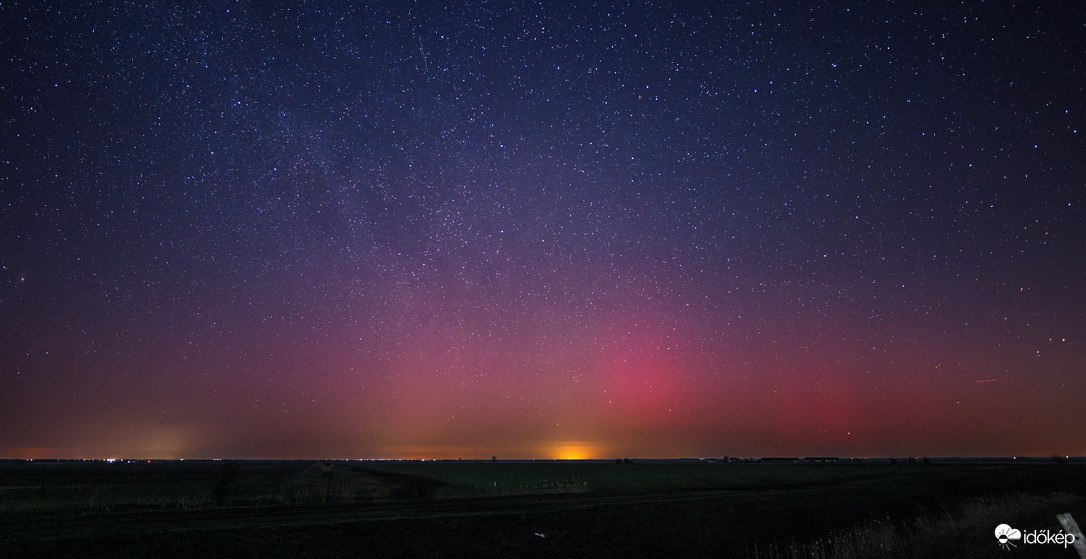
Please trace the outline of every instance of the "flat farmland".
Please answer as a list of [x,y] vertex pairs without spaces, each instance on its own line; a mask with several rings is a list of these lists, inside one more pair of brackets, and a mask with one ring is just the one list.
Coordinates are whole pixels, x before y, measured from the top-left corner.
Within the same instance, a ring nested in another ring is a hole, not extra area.
[[[992,529],[1005,521],[1019,527],[1058,530],[1055,514],[1069,512],[1086,519],[1086,466],[1075,464],[789,464],[641,461],[622,463],[595,461],[490,462],[486,461],[123,461],[112,464],[98,461],[10,462],[0,464],[0,552],[5,556],[259,556],[263,557],[468,556],[656,556],[662,554],[715,557],[987,556],[996,549]],[[1017,550],[1016,556],[1054,556],[1069,549],[1028,545]]]

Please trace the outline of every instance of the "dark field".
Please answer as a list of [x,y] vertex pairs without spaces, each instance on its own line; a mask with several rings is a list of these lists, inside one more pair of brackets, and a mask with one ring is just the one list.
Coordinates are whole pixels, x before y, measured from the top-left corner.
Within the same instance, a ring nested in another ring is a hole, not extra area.
[[992,532],[997,524],[1010,523],[1014,528],[1059,530],[1055,514],[1071,511],[1081,524],[1086,517],[1086,464],[727,464],[704,462],[514,462],[178,462],[130,463],[8,461],[0,463],[0,557],[45,556],[138,557],[142,556],[353,557],[383,556],[472,557],[540,556],[869,557],[986,557],[1007,552],[1007,557],[1075,557],[1074,551],[1057,546],[1020,546],[1010,552],[999,550]]

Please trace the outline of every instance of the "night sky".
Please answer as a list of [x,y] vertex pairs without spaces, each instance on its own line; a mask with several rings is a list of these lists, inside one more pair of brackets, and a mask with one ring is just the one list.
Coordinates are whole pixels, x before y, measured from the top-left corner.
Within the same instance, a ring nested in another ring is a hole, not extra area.
[[782,455],[905,456],[1086,454],[1086,53],[1086,3],[1028,2],[839,3],[777,7],[755,3],[695,5],[472,2],[468,5],[238,2],[207,4],[3,2],[0,16],[0,457],[257,457],[431,458]]

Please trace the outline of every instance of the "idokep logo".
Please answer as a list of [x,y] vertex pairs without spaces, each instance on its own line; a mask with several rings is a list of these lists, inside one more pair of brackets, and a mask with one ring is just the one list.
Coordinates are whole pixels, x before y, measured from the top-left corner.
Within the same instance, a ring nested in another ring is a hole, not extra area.
[[1001,548],[1005,549],[1009,549],[1012,547],[1016,547],[1015,541],[1020,540],[1022,536],[1020,530],[1014,529],[1007,524],[999,524],[995,530],[995,535]]
[[1061,545],[1065,548],[1074,544],[1076,540],[1075,534],[1064,533],[1062,529],[1054,533],[1047,529],[1041,530],[1033,530],[1024,534],[1019,530],[1013,528],[1007,524],[999,524],[994,531],[1000,547],[1008,550],[1013,547],[1017,547],[1016,541],[1020,541],[1025,544],[1034,545],[1056,544]]

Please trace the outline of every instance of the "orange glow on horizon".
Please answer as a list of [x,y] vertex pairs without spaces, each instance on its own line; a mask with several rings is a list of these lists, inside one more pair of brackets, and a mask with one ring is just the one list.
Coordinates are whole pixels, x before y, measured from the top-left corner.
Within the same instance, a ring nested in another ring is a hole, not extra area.
[[564,460],[583,460],[596,459],[600,457],[600,450],[598,446],[590,443],[574,442],[567,442],[554,444],[549,450],[548,455],[555,459]]

